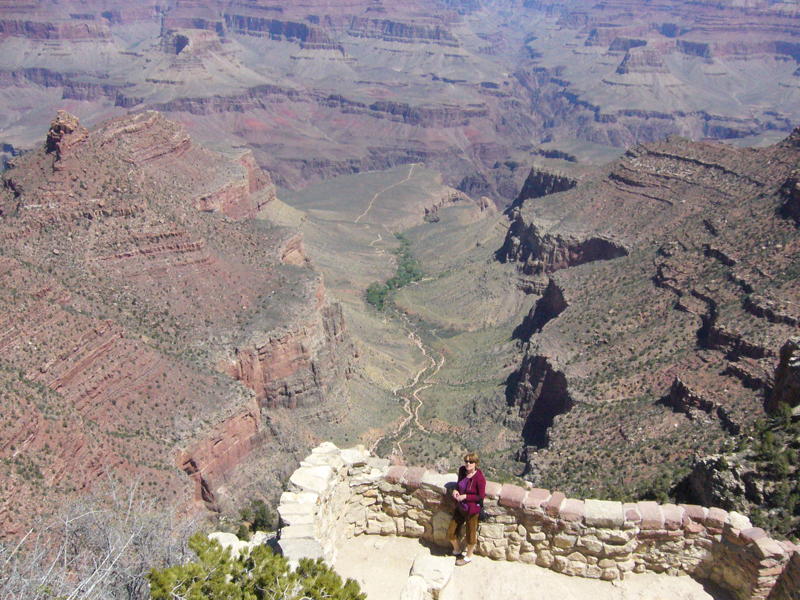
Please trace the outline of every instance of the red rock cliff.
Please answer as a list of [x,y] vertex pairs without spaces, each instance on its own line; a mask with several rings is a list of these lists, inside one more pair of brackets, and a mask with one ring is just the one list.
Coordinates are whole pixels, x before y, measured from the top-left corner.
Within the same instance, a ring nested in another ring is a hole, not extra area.
[[[201,501],[218,508],[218,490],[269,449],[277,470],[289,439],[281,439],[264,424],[272,407],[324,404],[351,368],[354,353],[339,306],[328,301],[319,275],[309,268],[298,232],[249,218],[275,195],[271,179],[255,165],[252,155],[222,156],[194,144],[182,127],[153,112],[144,112],[86,131],[74,117],[61,113],[52,125],[47,146],[21,157],[4,176],[0,196],[0,283],[0,415],[0,486],[13,492],[0,498],[0,535],[18,533],[32,517],[92,487],[109,475],[146,481],[165,502]],[[235,357],[221,371],[218,356]],[[313,431],[314,420],[304,417],[303,430]],[[291,430],[291,411],[280,416]],[[37,490],[43,483],[49,487],[46,498]]]

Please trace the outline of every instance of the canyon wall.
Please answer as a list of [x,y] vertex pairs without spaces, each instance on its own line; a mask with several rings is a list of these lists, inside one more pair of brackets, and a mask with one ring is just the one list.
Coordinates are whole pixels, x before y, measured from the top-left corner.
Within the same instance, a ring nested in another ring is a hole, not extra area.
[[[307,415],[292,421],[294,408],[323,406],[340,394],[356,355],[339,305],[329,300],[320,275],[311,269],[298,232],[254,218],[259,209],[275,199],[275,187],[249,151],[219,154],[197,145],[182,126],[148,110],[87,130],[73,115],[59,112],[39,150],[18,157],[4,176],[0,198],[0,242],[2,246],[0,304],[0,380],[4,420],[0,427],[0,482],[9,491],[0,502],[0,535],[16,535],[40,514],[93,489],[106,478],[141,479],[158,488],[158,498],[187,512],[208,508],[219,510],[249,491],[237,478],[244,467],[268,455],[275,459],[271,475],[279,479],[283,459],[312,434],[316,421]],[[272,417],[278,409],[288,409],[276,425]]]
[[[512,209],[522,205],[525,200],[536,198],[568,190],[572,188],[576,185],[577,181],[571,177],[558,173],[552,173],[542,168],[532,167],[519,193],[512,203],[510,207]],[[573,162],[575,159],[567,155],[567,159],[572,158]],[[560,157],[557,153],[553,158]]]
[[[669,136],[737,138],[787,132],[798,119],[798,15],[781,4],[762,2],[740,5],[683,1],[671,4],[624,2],[611,6],[583,1],[570,4],[507,1],[378,3],[361,0],[339,4],[316,0],[301,2],[175,2],[166,6],[147,1],[132,7],[120,1],[50,3],[40,1],[0,4],[0,86],[8,94],[7,120],[0,128],[1,147],[29,148],[36,144],[38,112],[26,110],[32,103],[49,112],[67,105],[85,118],[100,119],[130,111],[158,109],[185,123],[195,138],[249,149],[282,185],[301,187],[310,180],[422,161],[446,174],[449,183],[475,196],[487,195],[502,205],[515,199],[526,175],[525,169],[507,169],[507,164],[527,164],[532,157],[598,162],[593,153],[600,146],[624,147]],[[564,183],[546,176],[541,189]]]
[[[799,314],[795,301],[797,281],[792,266],[798,260],[797,225],[787,204],[793,196],[793,179],[799,159],[796,132],[783,141],[765,148],[743,149],[676,138],[633,148],[593,177],[584,178],[569,190],[527,199],[509,212],[509,228],[497,260],[517,266],[517,287],[531,294],[531,311],[515,332],[525,353],[515,372],[508,378],[505,410],[516,411],[523,446],[537,448],[537,456],[528,451],[528,478],[544,487],[566,476],[578,490],[600,485],[610,491],[623,487],[641,491],[688,468],[694,453],[717,454],[725,441],[746,431],[793,391],[793,358],[779,356],[788,339],[795,337]],[[593,460],[587,447],[611,449],[611,457],[626,455],[609,469],[624,476],[580,475]],[[671,467],[661,462],[651,448],[663,442],[670,450]]]
[[233,377],[255,392],[256,397],[262,405],[271,408],[282,406],[286,408],[313,405],[324,401],[324,396],[352,373],[352,360],[356,352],[347,333],[341,306],[327,302],[324,289],[320,280],[317,294],[318,306],[309,316],[309,320],[302,320],[294,326],[263,332],[253,332],[242,346],[235,348],[235,355],[223,369]]

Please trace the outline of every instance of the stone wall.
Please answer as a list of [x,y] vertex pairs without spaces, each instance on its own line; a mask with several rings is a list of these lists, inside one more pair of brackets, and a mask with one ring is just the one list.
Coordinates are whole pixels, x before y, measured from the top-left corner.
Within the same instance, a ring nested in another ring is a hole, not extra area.
[[[649,571],[674,575],[685,574],[720,585],[738,599],[797,600],[800,577],[800,547],[771,539],[762,529],[752,527],[746,516],[716,508],[648,502],[624,503],[612,501],[567,498],[562,492],[487,482],[485,508],[490,517],[480,525],[477,553],[494,559],[527,562],[570,575],[609,580],[624,578],[627,574]],[[441,474],[418,467],[388,466],[387,461],[370,456],[363,448],[341,450],[327,442],[312,451],[290,479],[290,490],[283,494],[278,510],[283,524],[279,534],[279,547],[292,561],[306,555],[334,561],[337,546],[349,537],[364,534],[391,535],[421,538],[447,547],[446,530],[454,506],[446,493],[456,480],[455,474]]]
[[800,600],[800,552],[794,552],[788,564],[779,578],[770,598],[777,600]]

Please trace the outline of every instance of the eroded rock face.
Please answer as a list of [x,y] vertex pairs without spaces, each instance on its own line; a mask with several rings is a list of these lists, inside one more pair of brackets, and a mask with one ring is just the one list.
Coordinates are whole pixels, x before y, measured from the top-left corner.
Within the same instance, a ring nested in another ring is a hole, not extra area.
[[328,303],[323,286],[320,281],[317,296],[319,304],[306,320],[299,321],[296,326],[283,328],[276,332],[253,332],[243,346],[236,349],[234,357],[225,369],[232,376],[254,391],[259,402],[267,408],[308,406],[324,402],[325,395],[351,373],[352,359],[356,352],[346,331],[341,305]]
[[512,209],[522,205],[525,200],[536,198],[543,196],[568,190],[572,188],[577,184],[576,180],[570,177],[556,173],[552,173],[544,169],[533,167],[530,171],[519,194],[515,199],[511,206]]
[[512,396],[518,408],[520,417],[524,420],[522,435],[526,445],[544,448],[549,444],[548,431],[557,416],[567,413],[573,406],[574,402],[569,393],[566,379],[563,372],[554,368],[545,356],[532,355],[525,358],[518,372],[518,380]]
[[627,51],[623,60],[620,64],[616,71],[617,74],[640,73],[669,73],[669,71],[663,62],[661,55],[658,51],[650,49],[645,49],[641,50],[631,50]]
[[[34,146],[31,103],[55,110],[65,98],[82,104],[81,114],[113,114],[157,108],[186,123],[193,135],[235,146],[250,146],[260,164],[269,168],[279,183],[298,187],[320,178],[423,161],[447,174],[448,182],[475,196],[485,195],[510,201],[516,196],[526,173],[508,173],[503,164],[534,151],[539,143],[554,142],[547,152],[562,153],[575,140],[623,147],[676,134],[699,138],[744,136],[789,129],[798,121],[798,16],[784,4],[771,2],[658,4],[627,1],[613,6],[582,0],[567,5],[556,2],[427,2],[416,0],[398,3],[305,1],[301,3],[283,1],[138,3],[65,1],[57,3],[5,3],[0,9],[0,85],[8,90],[8,142],[16,147]],[[737,98],[759,98],[749,103],[723,101],[708,84],[709,77]]]
[[[634,148],[596,177],[586,179],[573,189],[527,201],[512,212],[508,235],[497,257],[518,266],[520,287],[533,293],[531,313],[518,331],[527,342],[526,354],[507,389],[511,404],[528,395],[524,381],[534,390],[548,377],[548,365],[557,365],[572,407],[547,426],[548,448],[539,451],[541,477],[559,477],[574,464],[591,458],[586,446],[619,447],[626,457],[618,466],[631,481],[644,476],[656,459],[655,442],[668,437],[671,456],[691,457],[700,445],[703,454],[719,453],[722,440],[747,430],[761,416],[777,378],[778,349],[795,334],[799,316],[796,304],[797,277],[791,266],[799,259],[796,224],[779,214],[786,197],[784,183],[798,167],[799,156],[795,133],[783,143],[755,150],[675,139]],[[781,370],[780,380],[793,389],[792,377]],[[558,312],[566,299],[570,308]]]
[[45,147],[46,152],[55,154],[57,160],[61,160],[65,154],[69,152],[72,147],[78,144],[86,138],[88,134],[87,130],[80,126],[79,120],[74,116],[64,111],[59,111],[56,117],[52,122],[48,132]]
[[195,482],[194,496],[196,500],[204,502],[211,510],[218,510],[214,487],[221,481],[225,481],[250,454],[259,447],[262,430],[262,415],[260,405],[253,399],[239,412],[217,424],[204,438],[179,452],[175,464]]
[[[155,495],[186,510],[220,506],[220,490],[228,486],[227,501],[248,483],[237,479],[244,464],[269,452],[276,472],[264,471],[264,481],[278,477],[283,453],[294,452],[293,434],[303,439],[312,436],[314,417],[306,415],[295,424],[291,413],[282,414],[280,427],[270,422],[273,407],[324,405],[351,368],[354,353],[339,306],[327,300],[319,275],[309,268],[298,232],[252,219],[258,209],[275,198],[275,187],[248,152],[226,157],[196,145],[182,127],[151,111],[111,121],[89,132],[65,112],[54,120],[45,149],[18,157],[0,192],[0,326],[0,379],[3,389],[0,411],[9,417],[0,424],[0,481],[7,492],[0,501],[0,535],[18,533],[36,514],[91,488],[108,475],[153,482]],[[247,340],[291,339],[290,343],[269,348],[269,377],[256,382],[222,368],[218,357],[247,353]],[[37,490],[43,481],[51,492],[44,499]]]
[[697,413],[701,411],[719,420],[722,427],[732,435],[738,435],[741,430],[740,424],[733,422],[724,406],[724,402],[714,394],[707,392],[705,396],[695,391],[677,376],[671,386],[668,394],[664,399],[664,403],[676,410],[684,413],[691,418],[696,418]]
[[784,203],[781,207],[781,211],[783,215],[794,220],[796,224],[800,225],[800,172],[794,171],[787,180],[782,189],[782,194],[784,199]]
[[767,409],[773,411],[782,403],[787,404],[793,408],[800,405],[800,338],[794,337],[787,341],[781,348],[779,362],[775,372],[774,386],[767,402]]
[[526,318],[515,333],[515,336],[524,341],[528,341],[532,335],[541,331],[547,323],[556,318],[569,306],[564,297],[563,289],[551,278],[547,286],[540,297],[530,311]]
[[763,503],[765,494],[763,482],[750,466],[738,456],[716,454],[697,459],[694,463],[691,473],[680,483],[679,495],[687,501],[710,504],[729,510],[734,510],[746,513],[752,510],[754,504]]
[[627,255],[628,251],[624,246],[609,239],[597,236],[585,236],[544,233],[534,224],[526,223],[517,211],[511,214],[513,219],[503,246],[498,252],[498,258],[503,262],[515,262],[521,264],[521,271],[527,275],[545,274],[578,265],[599,260],[609,260]]

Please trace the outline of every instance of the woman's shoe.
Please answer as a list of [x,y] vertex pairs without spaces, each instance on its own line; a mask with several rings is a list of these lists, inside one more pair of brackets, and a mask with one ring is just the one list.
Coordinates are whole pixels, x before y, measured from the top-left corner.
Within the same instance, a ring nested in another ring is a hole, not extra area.
[[469,557],[463,556],[457,559],[455,563],[458,566],[462,566],[467,564],[471,562],[473,558]]

